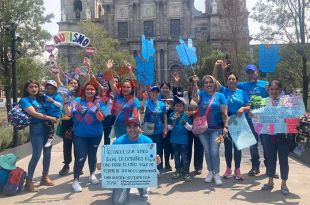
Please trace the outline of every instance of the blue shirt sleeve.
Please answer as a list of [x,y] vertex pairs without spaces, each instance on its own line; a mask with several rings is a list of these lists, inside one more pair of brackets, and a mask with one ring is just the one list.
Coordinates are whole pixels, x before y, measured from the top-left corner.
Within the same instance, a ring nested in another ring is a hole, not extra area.
[[250,104],[251,104],[251,101],[248,95],[243,91],[242,91],[244,99],[244,103],[245,105]]
[[23,110],[29,107],[33,106],[29,101],[27,98],[22,98],[20,101],[21,110],[22,108]]
[[219,92],[224,94],[225,92],[226,87],[225,87],[221,85],[220,88]]
[[238,82],[237,84],[237,88],[242,89],[243,89],[245,82]]
[[219,99],[220,105],[227,105],[227,101],[225,97],[222,93],[218,93],[218,97]]

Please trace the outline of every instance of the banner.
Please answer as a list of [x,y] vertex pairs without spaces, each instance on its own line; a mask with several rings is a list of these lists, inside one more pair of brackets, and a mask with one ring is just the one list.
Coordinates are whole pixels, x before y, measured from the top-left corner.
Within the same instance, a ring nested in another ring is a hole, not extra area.
[[77,32],[69,31],[62,31],[53,37],[53,38],[55,46],[64,45],[68,44],[75,45],[86,48],[90,43],[90,39],[83,34]]
[[157,176],[156,153],[156,144],[126,144],[122,145],[102,145],[102,162],[101,166],[102,182],[102,188],[138,188],[157,187]]
[[240,117],[239,117],[235,115],[230,116],[228,122],[228,127],[230,135],[232,139],[238,150],[242,150],[243,149],[251,146],[257,143],[257,142],[254,135],[253,134],[245,116],[245,114],[244,114]]
[[270,134],[272,135],[280,133],[297,133],[296,127],[298,123],[298,118],[306,112],[304,104],[301,96],[295,95],[285,95],[280,98],[277,106],[270,106],[269,99],[267,97],[267,102],[265,107],[251,111],[253,114],[252,121],[255,129],[258,134]]

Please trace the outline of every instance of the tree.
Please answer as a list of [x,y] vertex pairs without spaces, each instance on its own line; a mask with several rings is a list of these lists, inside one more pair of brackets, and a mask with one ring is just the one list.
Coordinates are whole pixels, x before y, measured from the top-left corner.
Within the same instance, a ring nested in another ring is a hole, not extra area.
[[[1,83],[5,85],[5,90],[7,102],[7,110],[11,109],[11,98],[12,78],[11,74],[12,72],[10,64],[10,59],[11,30],[16,28],[16,32],[19,36],[23,38],[23,42],[18,42],[17,47],[20,52],[20,57],[34,57],[42,52],[42,47],[45,41],[50,39],[50,34],[46,31],[41,28],[44,23],[49,22],[53,15],[44,15],[44,4],[43,0],[22,0],[18,1],[12,0],[1,0],[0,3],[0,63],[0,74],[5,77],[0,79]],[[20,72],[17,66],[17,73],[21,73]]]
[[[125,66],[123,62],[124,61],[126,60],[134,64],[134,60],[130,55],[129,51],[127,50],[121,51],[120,49],[120,45],[119,40],[108,37],[108,34],[101,28],[96,24],[89,21],[85,21],[87,22],[82,22],[80,26],[81,28],[81,32],[87,36],[91,39],[91,44],[90,46],[95,48],[96,50],[95,54],[92,57],[93,66],[94,70],[102,70],[103,65],[104,66],[108,59],[113,59],[115,66],[116,70],[119,67]],[[80,53],[81,57],[85,56],[85,52],[83,50],[83,53]]]
[[305,22],[309,21],[310,0],[263,0],[258,2],[254,8],[252,17],[261,24],[260,28],[261,32],[255,37],[262,42],[267,43],[281,42],[289,44],[290,47],[295,50],[299,57],[301,64],[301,69],[295,69],[299,73],[302,79],[303,100],[307,109],[307,104],[309,92],[309,79],[307,63],[309,54],[308,36],[309,30],[309,26]]
[[232,53],[232,65],[235,69],[236,73],[241,74],[244,63],[248,58],[244,58],[245,54],[248,49],[249,40],[248,35],[249,30],[245,30],[247,24],[248,14],[245,5],[245,1],[241,0],[222,0],[224,9],[223,12],[224,19],[227,25],[227,32],[228,32],[227,36],[231,36],[232,44],[231,55]]

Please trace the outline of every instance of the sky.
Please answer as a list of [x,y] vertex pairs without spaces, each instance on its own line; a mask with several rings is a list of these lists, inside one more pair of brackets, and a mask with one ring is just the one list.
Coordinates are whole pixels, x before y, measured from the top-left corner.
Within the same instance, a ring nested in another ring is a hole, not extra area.
[[[61,15],[60,6],[60,0],[44,0],[45,8],[46,8],[45,13],[48,14],[53,13],[55,17],[53,18],[52,22],[44,25],[43,27],[44,29],[49,31],[52,35],[54,35],[58,33],[58,26],[57,22],[61,21],[60,20]],[[249,19],[249,25],[251,25],[249,28],[250,32],[250,36],[251,35],[258,33],[259,29],[259,27],[257,23],[256,23],[251,19]],[[204,4],[204,0],[195,0],[195,5],[196,9],[197,9],[204,12],[205,7]],[[247,0],[247,7],[249,12],[251,13],[252,8],[258,0]]]

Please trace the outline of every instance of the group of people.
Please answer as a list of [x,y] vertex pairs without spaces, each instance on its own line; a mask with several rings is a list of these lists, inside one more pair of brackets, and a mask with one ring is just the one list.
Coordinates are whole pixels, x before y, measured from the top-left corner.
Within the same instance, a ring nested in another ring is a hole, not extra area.
[[[276,169],[277,153],[279,157],[282,182],[281,189],[282,194],[289,194],[286,182],[288,178],[288,156],[290,144],[289,138],[284,134],[257,136],[251,120],[251,96],[258,96],[267,98],[270,106],[276,106],[282,91],[281,83],[275,80],[270,83],[259,79],[259,70],[253,65],[248,65],[244,70],[248,78],[248,82],[238,82],[238,75],[228,72],[226,60],[217,60],[212,75],[207,75],[203,77],[199,88],[200,81],[197,76],[192,76],[187,79],[187,90],[180,92],[179,88],[175,89],[167,82],[146,89],[142,99],[137,98],[135,85],[132,80],[126,79],[120,82],[120,78],[115,77],[107,80],[100,81],[90,72],[83,87],[77,79],[72,79],[67,82],[67,86],[70,90],[70,96],[59,98],[56,87],[63,86],[59,74],[55,74],[55,81],[50,80],[45,85],[45,96],[40,93],[40,84],[36,81],[31,80],[24,84],[24,97],[20,100],[21,108],[31,116],[30,133],[30,139],[32,146],[32,157],[29,164],[25,190],[29,192],[38,191],[38,187],[33,184],[33,174],[43,149],[43,168],[41,185],[54,186],[54,182],[48,177],[55,124],[58,120],[59,134],[63,139],[63,147],[64,167],[58,172],[61,176],[69,173],[72,156],[72,144],[74,148],[73,190],[77,192],[83,191],[79,181],[87,157],[90,174],[89,179],[92,185],[100,183],[95,174],[97,159],[97,151],[103,137],[105,144],[110,144],[110,136],[117,137],[112,144],[156,143],[157,153],[162,160],[158,160],[158,177],[161,177],[163,170],[172,171],[170,160],[175,159],[175,172],[170,176],[174,179],[182,178],[187,182],[191,182],[190,167],[193,152],[195,175],[201,175],[203,167],[203,155],[206,161],[208,173],[204,181],[210,183],[214,181],[216,185],[223,185],[222,177],[229,178],[233,176],[238,180],[244,179],[240,169],[241,161],[241,150],[237,149],[229,133],[228,126],[228,118],[232,115],[240,116],[245,114],[253,133],[258,141],[261,140],[264,150],[264,160],[266,168],[266,173],[269,178],[268,182],[262,186],[262,190],[269,190],[273,188],[273,180],[276,176]],[[254,176],[260,174],[260,161],[258,143],[250,147],[252,167],[248,174]],[[205,116],[209,128],[203,133],[196,136],[193,132],[193,122],[195,118]],[[225,156],[227,167],[223,175],[220,175],[220,145],[217,141],[218,136],[224,136]],[[115,189],[113,193],[113,202],[120,205],[128,195],[128,189]],[[221,85],[218,79],[218,70],[222,70],[224,81]],[[141,199],[147,198],[146,189],[139,189]],[[113,69],[113,60],[108,60],[107,65],[108,70]],[[132,66],[126,61],[126,66],[132,71]],[[235,164],[232,172],[232,161],[233,157]]]

